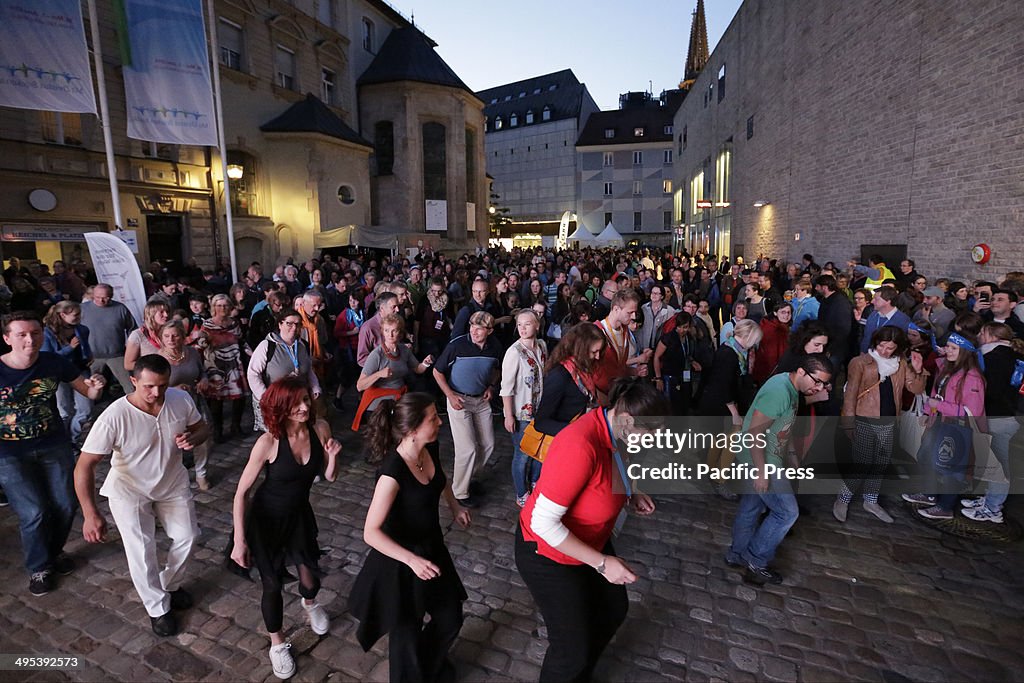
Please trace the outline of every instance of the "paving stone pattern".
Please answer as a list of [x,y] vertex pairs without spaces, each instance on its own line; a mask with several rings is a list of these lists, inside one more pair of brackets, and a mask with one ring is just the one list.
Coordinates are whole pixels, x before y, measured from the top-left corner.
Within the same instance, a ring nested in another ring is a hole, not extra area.
[[[805,501],[812,514],[800,520],[782,546],[776,565],[785,575],[784,585],[759,588],[743,583],[741,574],[722,564],[735,504],[709,496],[659,496],[654,517],[629,519],[615,546],[639,572],[641,579],[629,589],[630,615],[597,669],[599,681],[1002,681],[1019,679],[1024,661],[1021,645],[1024,592],[1022,545],[986,546],[947,536],[911,519],[907,509],[885,500],[897,518],[894,525],[879,524],[855,503],[845,526],[830,517],[831,498]],[[0,575],[0,652],[76,655],[83,659],[81,669],[58,672],[0,672],[0,681],[274,681],[267,655],[269,642],[262,629],[259,586],[222,570],[222,553],[231,525],[231,500],[255,435],[215,448],[211,460],[212,491],[194,493],[203,534],[189,572],[197,606],[182,615],[183,632],[174,638],[156,638],[132,585],[120,542],[88,546],[77,523],[68,547],[80,564],[49,596],[32,597],[22,567],[16,519],[9,508],[0,509],[0,546],[8,550]],[[452,528],[445,537],[468,593],[465,624],[452,656],[463,681],[537,681],[546,644],[532,599],[514,567],[512,538],[517,513],[510,484],[511,443],[496,420],[499,441],[493,464],[483,471],[488,494],[469,531]],[[286,593],[285,627],[299,666],[294,681],[384,681],[388,678],[386,638],[365,654],[355,640],[355,624],[344,605],[367,550],[360,532],[374,482],[373,468],[363,463],[361,440],[349,430],[350,413],[333,420],[344,449],[338,482],[315,484],[313,497],[327,574],[320,597],[332,618],[330,635],[318,637],[307,627],[293,583]],[[450,476],[452,454],[450,433],[442,427],[442,454]]]

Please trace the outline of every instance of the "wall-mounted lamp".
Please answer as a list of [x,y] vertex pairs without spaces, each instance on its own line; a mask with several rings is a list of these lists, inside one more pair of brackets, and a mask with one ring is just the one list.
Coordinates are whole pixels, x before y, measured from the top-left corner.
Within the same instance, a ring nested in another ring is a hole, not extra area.
[[244,169],[242,165],[236,164],[228,164],[226,172],[227,176],[230,180],[239,180],[243,177],[244,173]]
[[719,202],[715,202],[714,206],[717,208],[727,208],[730,206],[730,202],[725,201],[721,201]]
[[770,201],[765,199],[759,199],[754,202],[753,205],[756,208],[761,208],[770,204]]

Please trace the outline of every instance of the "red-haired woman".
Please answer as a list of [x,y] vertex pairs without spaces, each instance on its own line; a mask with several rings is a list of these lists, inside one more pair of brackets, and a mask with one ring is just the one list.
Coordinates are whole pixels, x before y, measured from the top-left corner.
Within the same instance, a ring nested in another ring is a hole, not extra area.
[[[327,633],[330,623],[326,611],[314,601],[320,587],[318,561],[317,524],[308,497],[315,476],[322,475],[328,482],[335,479],[340,445],[331,435],[329,425],[323,420],[313,420],[309,390],[303,378],[286,377],[271,384],[261,398],[260,406],[267,431],[256,443],[240,479],[233,502],[234,544],[231,558],[243,567],[257,566],[263,586],[262,613],[271,640],[270,657],[274,675],[287,680],[295,671],[295,664],[282,634],[283,603],[281,578],[286,564],[294,566],[299,577],[299,591],[313,631],[320,635]],[[255,493],[247,512],[247,495],[262,470],[266,472],[265,480]]]

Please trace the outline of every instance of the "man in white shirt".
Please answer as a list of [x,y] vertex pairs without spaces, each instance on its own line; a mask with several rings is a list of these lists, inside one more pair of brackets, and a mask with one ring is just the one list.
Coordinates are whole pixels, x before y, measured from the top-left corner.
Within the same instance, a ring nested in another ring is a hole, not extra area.
[[[137,362],[131,378],[135,391],[111,404],[97,419],[90,431],[75,469],[75,488],[84,515],[83,534],[88,543],[104,542],[106,522],[97,507],[95,495],[95,468],[105,455],[112,453],[111,467],[100,493],[108,498],[111,512],[123,542],[133,583],[150,617],[153,630],[159,636],[175,635],[179,629],[171,609],[186,609],[192,605],[192,598],[181,586],[187,561],[192,553],[199,531],[187,471],[182,464],[182,450],[189,450],[206,441],[209,431],[191,398],[182,390],[168,388],[171,368],[168,361],[159,354],[143,355]],[[171,540],[166,566],[161,570],[158,559],[155,527],[157,519]]]

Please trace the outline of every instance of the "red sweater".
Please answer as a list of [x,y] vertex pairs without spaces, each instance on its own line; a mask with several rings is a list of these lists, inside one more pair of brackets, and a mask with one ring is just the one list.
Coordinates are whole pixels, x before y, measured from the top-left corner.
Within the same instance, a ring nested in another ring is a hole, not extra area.
[[788,344],[789,326],[777,320],[765,318],[761,321],[760,326],[763,332],[763,337],[757,348],[757,352],[751,372],[752,379],[758,385],[762,385],[772,374],[780,359],[785,352]]

